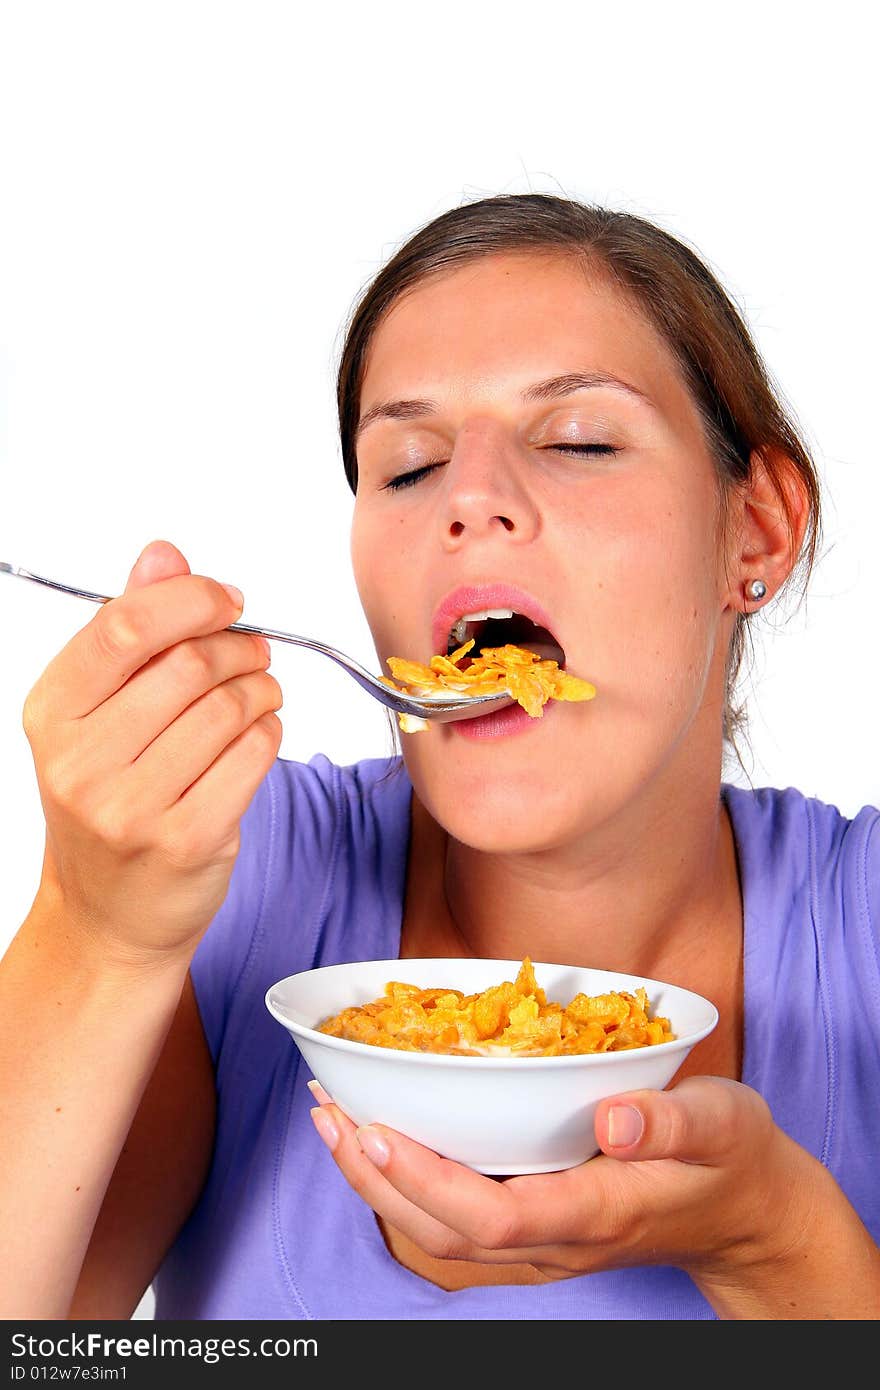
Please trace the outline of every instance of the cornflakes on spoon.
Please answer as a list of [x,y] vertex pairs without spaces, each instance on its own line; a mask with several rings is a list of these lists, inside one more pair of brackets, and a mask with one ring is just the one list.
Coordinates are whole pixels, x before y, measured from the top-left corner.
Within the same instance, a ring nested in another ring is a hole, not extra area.
[[[381,677],[382,683],[399,692],[431,697],[449,691],[471,695],[500,694],[506,690],[533,718],[543,717],[543,706],[551,699],[566,701],[586,701],[596,696],[596,688],[589,682],[561,670],[555,660],[543,659],[535,653],[511,644],[500,647],[486,648],[464,668],[459,665],[476,643],[472,638],[447,656],[433,655],[428,666],[405,658],[389,657],[386,663],[399,684],[387,677]],[[413,733],[427,729],[430,722],[407,714],[398,714],[402,732]]]

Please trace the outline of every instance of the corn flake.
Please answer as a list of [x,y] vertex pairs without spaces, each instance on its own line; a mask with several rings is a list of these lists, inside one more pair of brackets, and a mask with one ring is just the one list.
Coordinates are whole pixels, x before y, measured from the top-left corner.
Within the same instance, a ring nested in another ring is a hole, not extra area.
[[319,1025],[318,1031],[336,1037],[396,1049],[469,1056],[523,1056],[542,1057],[603,1053],[659,1044],[674,1039],[668,1018],[650,1018],[647,990],[612,992],[593,997],[578,993],[567,1007],[547,999],[544,990],[538,986],[530,958],[524,958],[514,982],[506,981],[471,996],[447,987],[424,988],[398,981],[388,982],[383,997],[361,1006],[348,1007]]
[[[551,699],[573,702],[591,700],[597,691],[590,682],[561,671],[556,660],[541,659],[537,654],[512,644],[494,648],[486,648],[463,669],[460,664],[475,645],[473,637],[449,655],[433,655],[428,665],[397,657],[388,657],[387,664],[395,679],[381,678],[382,682],[398,692],[424,696],[436,696],[447,691],[457,694],[480,695],[502,694],[505,690],[534,718],[542,718],[544,705]],[[409,734],[430,728],[430,721],[400,712],[398,716],[401,729]]]

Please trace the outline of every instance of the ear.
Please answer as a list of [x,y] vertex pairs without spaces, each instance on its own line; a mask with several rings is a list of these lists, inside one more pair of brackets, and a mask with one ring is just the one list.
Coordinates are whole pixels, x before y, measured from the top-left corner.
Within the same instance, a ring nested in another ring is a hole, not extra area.
[[[736,492],[734,505],[737,515],[732,520],[735,539],[732,543],[727,602],[736,612],[749,613],[766,604],[778,593],[796,564],[809,520],[810,502],[809,493],[793,461],[782,450],[753,450],[750,460],[750,477]],[[755,578],[766,584],[766,595],[759,601],[751,597],[747,588]]]

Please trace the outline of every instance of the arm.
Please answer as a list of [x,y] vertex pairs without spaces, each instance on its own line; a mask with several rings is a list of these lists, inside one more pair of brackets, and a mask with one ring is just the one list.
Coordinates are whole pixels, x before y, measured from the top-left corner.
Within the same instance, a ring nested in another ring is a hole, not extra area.
[[[181,1006],[189,961],[225,898],[240,845],[240,820],[278,751],[280,689],[266,671],[268,648],[261,640],[228,631],[229,620],[241,610],[240,595],[190,571],[174,547],[153,545],[140,556],[123,597],[109,601],[50,664],[26,700],[23,723],[31,744],[47,828],[42,880],[33,907],[0,965],[0,1227],[6,1257],[0,1276],[0,1316],[64,1317],[86,1266],[76,1308],[92,1297],[124,1303],[134,1284],[149,1278],[202,1182],[210,1143],[203,1053],[200,1071],[191,997]],[[185,1117],[185,1146],[176,1154],[170,1128],[187,1106],[183,1068],[166,1097],[158,1084],[144,1097],[176,1018],[170,1053],[183,1046],[200,1078],[202,1111]],[[147,1154],[134,1170],[122,1147],[158,1127],[176,1172],[167,1192],[150,1194]],[[135,1245],[125,1287],[115,1296],[106,1261],[116,1239],[124,1185],[141,1179],[142,1197],[124,1216]]]
[[759,1241],[719,1273],[692,1271],[694,1281],[721,1319],[762,1320],[872,1320],[880,1318],[880,1251],[832,1175],[807,1153],[786,1138],[791,1148],[789,1202],[773,1214],[763,1247]]
[[[83,1271],[76,1302],[119,1314],[145,1269],[137,1245],[113,1256],[123,1261],[116,1270],[101,1261],[113,1242],[114,1212],[118,1212],[120,1184],[111,1180],[130,1130],[135,1138],[156,1118],[156,1088],[147,1086],[164,1049],[178,1052],[184,1031],[193,1039],[181,996],[187,969],[185,959],[137,969],[102,959],[56,906],[39,897],[0,965],[0,1241],[6,1255],[0,1268],[0,1313],[4,1317],[66,1318]],[[166,1240],[204,1173],[205,1127],[204,1102],[201,1113],[189,1117],[194,1128],[183,1147],[175,1180],[163,1191],[144,1191],[125,1222],[140,1218],[140,1240]],[[186,1098],[174,1088],[167,1101],[171,1118]],[[190,1085],[191,1064],[179,1084]],[[119,1166],[123,1172],[131,1161],[127,1154]]]
[[73,1319],[130,1318],[157,1271],[167,1251],[198,1200],[210,1167],[215,1129],[216,1097],[214,1072],[191,981],[187,975],[175,1016],[115,1167],[89,1243],[68,1316]]
[[[372,1124],[359,1129],[325,1095],[312,1113],[318,1130],[350,1185],[375,1211],[430,1254],[443,1258],[501,1264],[528,1262],[552,1279],[636,1265],[669,1263],[686,1271],[722,1319],[874,1319],[880,1316],[880,1251],[830,1174],[774,1124],[768,1108],[758,1093],[739,1083],[716,1077],[690,1077],[668,1091],[635,1091],[599,1103],[595,1131],[604,1153],[579,1166],[557,1173],[493,1180],[441,1157],[388,1127]],[[620,1105],[639,1114],[624,1142],[611,1142],[609,1111]]]

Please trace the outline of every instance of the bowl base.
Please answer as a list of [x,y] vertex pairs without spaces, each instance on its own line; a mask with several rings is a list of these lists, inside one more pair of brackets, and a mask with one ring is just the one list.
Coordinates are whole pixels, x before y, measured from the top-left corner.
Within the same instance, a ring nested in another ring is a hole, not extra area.
[[566,1170],[578,1166],[599,1154],[598,1148],[594,1153],[564,1161],[549,1164],[545,1162],[528,1165],[518,1165],[514,1167],[495,1164],[468,1163],[464,1165],[484,1175],[498,1177],[508,1177],[540,1174]]

